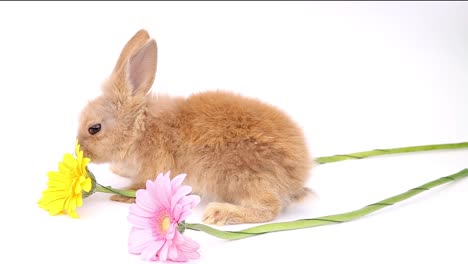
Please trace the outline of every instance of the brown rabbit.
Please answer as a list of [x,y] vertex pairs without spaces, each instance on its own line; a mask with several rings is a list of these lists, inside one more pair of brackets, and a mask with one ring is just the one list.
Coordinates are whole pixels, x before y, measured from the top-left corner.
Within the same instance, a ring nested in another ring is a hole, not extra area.
[[[101,95],[88,103],[81,113],[78,139],[85,154],[95,163],[110,163],[113,173],[133,179],[129,189],[143,189],[147,180],[154,180],[158,173],[170,170],[172,176],[182,173],[188,173],[184,183],[193,187],[193,192],[205,199],[216,201],[208,204],[203,217],[204,223],[221,225],[225,224],[258,223],[273,220],[288,203],[303,199],[309,192],[305,185],[312,163],[302,131],[287,115],[278,109],[254,99],[223,91],[213,91],[194,94],[187,98],[176,98],[149,94],[156,73],[157,47],[155,40],[151,39],[146,30],[142,29],[133,36],[123,49],[111,75],[103,84]],[[119,196],[112,196],[112,200],[130,202],[135,200]]]

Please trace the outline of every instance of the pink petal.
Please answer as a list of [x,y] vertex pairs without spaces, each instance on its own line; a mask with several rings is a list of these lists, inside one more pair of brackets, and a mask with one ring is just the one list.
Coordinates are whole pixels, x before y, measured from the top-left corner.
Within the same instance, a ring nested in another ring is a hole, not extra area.
[[171,171],[170,170],[166,172],[163,177],[164,177],[168,179],[169,179],[170,182],[170,177]]
[[159,241],[152,241],[143,251],[140,255],[141,259],[146,260],[155,260],[157,256],[157,252],[165,245],[166,241],[162,240],[157,240]]
[[151,211],[149,211],[136,204],[132,204],[129,209],[129,213],[137,216],[149,218],[154,216],[155,213]]
[[156,184],[154,184],[156,183],[150,180],[147,180],[146,183],[146,188],[145,188],[146,190],[154,188]]
[[[146,189],[151,200],[156,203],[156,207],[160,207],[161,206],[158,199],[157,200],[158,184],[160,183],[156,183],[156,179],[155,181],[150,181],[148,180],[146,184]],[[157,176],[162,178],[162,174],[161,174]]]
[[143,189],[139,189],[141,190],[137,190],[136,195],[136,204],[144,209],[148,211],[155,211],[156,205],[156,204],[152,198],[151,200],[151,197],[148,191]]
[[173,215],[174,219],[178,222],[180,222],[184,220],[192,213],[191,209],[197,205],[200,201],[200,197],[195,195],[189,195],[181,198],[175,207],[174,206]]
[[174,243],[178,250],[179,256],[178,261],[185,261],[189,259],[198,259],[201,255],[196,251],[200,248],[199,247],[198,243],[188,237],[183,235],[179,232],[178,231],[174,238]]
[[184,208],[188,206],[188,208],[192,208],[197,205],[200,201],[200,198],[196,195],[188,195],[183,197],[176,203],[180,205]]
[[179,257],[178,249],[174,243],[169,247],[168,254],[168,259],[173,260],[177,260]]
[[170,226],[168,231],[165,236],[166,239],[168,240],[172,240],[174,237],[175,232],[177,228],[178,224],[177,222],[172,222]]
[[192,212],[193,205],[195,205],[199,203],[200,201],[200,197],[196,196],[194,197],[185,197],[187,201],[192,201],[185,204],[182,208],[182,212],[178,217],[178,221],[180,222],[186,219]]
[[181,186],[173,195],[171,201],[171,205],[172,205],[171,209],[173,209],[176,204],[183,198],[189,194],[192,190],[192,188],[188,186]]
[[166,261],[168,256],[168,250],[170,245],[169,245],[171,242],[169,239],[162,247],[159,252],[158,255],[161,261]]
[[131,229],[129,236],[128,245],[128,249],[130,253],[135,254],[139,254],[146,248],[155,240],[150,229],[143,229],[135,228],[135,227]]
[[182,233],[181,234],[178,230],[174,236],[174,240],[173,238],[174,243],[178,245],[184,243],[185,239],[185,237]]
[[172,214],[172,215],[176,222],[180,222],[181,220],[180,221],[180,216],[181,216],[183,212],[182,208],[183,209],[181,205],[176,204],[174,207]]
[[190,204],[191,208],[193,208],[199,204],[200,202],[200,197],[196,195],[190,195],[188,196],[187,196],[189,200],[190,198]]
[[152,229],[155,225],[155,223],[154,218],[150,217],[143,217],[133,214],[129,214],[127,217],[127,219],[133,226],[137,228],[148,229]]
[[183,174],[178,175],[173,178],[171,182],[171,188],[173,191],[178,189],[181,185],[187,175],[188,174],[183,173]]
[[192,210],[188,209],[190,210],[186,210],[181,213],[178,217],[178,222],[184,221],[192,212]]
[[200,256],[199,252],[195,251],[191,251],[189,252],[185,252],[183,253],[187,260],[188,259],[193,259],[193,260],[201,258],[200,257]]
[[157,201],[158,205],[165,208],[170,208],[170,192],[169,187],[170,189],[170,184],[169,180],[163,177],[158,177],[155,182],[157,184],[154,193],[155,201]]
[[169,178],[170,173],[168,171],[167,173],[163,175],[162,173],[159,174],[155,181],[155,184],[159,186],[165,186],[163,187],[168,188],[170,185],[170,176]]
[[192,240],[191,238],[179,233],[179,234],[183,239],[183,243],[179,244],[178,243],[178,248],[183,251],[186,252],[194,251],[198,250],[200,246],[199,245],[196,241]]
[[156,187],[156,183],[152,181],[148,180],[147,180],[146,184],[146,188],[145,189],[148,193],[149,197],[150,196],[155,192]]

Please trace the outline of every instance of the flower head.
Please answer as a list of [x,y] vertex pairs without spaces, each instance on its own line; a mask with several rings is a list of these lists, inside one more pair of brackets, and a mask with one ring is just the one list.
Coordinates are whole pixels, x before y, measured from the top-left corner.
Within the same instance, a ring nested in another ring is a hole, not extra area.
[[200,198],[195,195],[188,195],[192,191],[190,186],[180,186],[187,174],[181,174],[175,177],[171,181],[169,177],[170,171],[165,174],[159,174],[155,181],[147,181],[146,185],[146,189],[141,189],[136,192],[136,203],[131,205],[128,220],[133,225],[129,237],[129,252],[133,254],[139,254],[143,260],[159,260],[186,261],[199,258],[198,250],[199,246],[196,242],[180,233],[178,229],[179,224],[184,221],[194,207],[200,202]]
[[80,149],[80,145],[76,141],[75,148],[75,156],[67,152],[63,157],[63,160],[58,164],[59,171],[51,171],[47,173],[48,178],[47,189],[42,192],[42,196],[38,203],[41,208],[48,211],[50,215],[56,215],[60,213],[66,213],[74,218],[78,218],[78,214],[76,212],[76,208],[82,206],[82,191],[89,192],[92,187],[92,180],[89,175],[86,167],[90,161],[90,159],[83,156],[83,153]]

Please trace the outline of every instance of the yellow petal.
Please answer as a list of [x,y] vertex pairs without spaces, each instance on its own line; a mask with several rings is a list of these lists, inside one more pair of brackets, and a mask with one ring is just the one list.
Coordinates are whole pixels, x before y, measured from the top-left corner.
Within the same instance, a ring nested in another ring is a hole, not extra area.
[[76,140],[75,147],[75,154],[77,157],[80,151],[80,143],[79,145],[78,140]]
[[64,212],[62,211],[48,211],[49,213],[49,215],[54,216],[58,214],[60,214]]
[[68,216],[69,215],[73,218],[79,218],[79,215],[75,212],[77,211],[71,211],[73,212],[68,212]]
[[46,210],[50,213],[54,215],[58,214],[58,213],[63,211],[63,204],[64,200],[63,199],[59,199],[48,203],[42,207],[42,208]]
[[70,197],[67,197],[67,199],[65,199],[65,201],[62,208],[64,208],[62,209],[68,212],[70,211],[69,208],[70,208],[70,204],[71,200]]
[[62,173],[54,171],[49,171],[47,174],[47,175],[49,179],[49,180],[53,180],[64,181],[66,180]]
[[47,201],[50,200],[65,199],[69,193],[65,191],[67,190],[56,189],[52,190],[46,189],[48,190],[43,191],[41,200]]
[[80,176],[80,179],[77,180],[79,181],[76,185],[75,183],[74,189],[74,193],[72,194],[76,194],[74,195],[81,193],[82,189],[81,181],[82,181]]
[[66,210],[69,214],[75,212],[76,208],[76,199],[72,198],[71,198],[67,201],[68,203],[65,208]]
[[76,165],[76,160],[71,154],[67,153],[66,153],[63,158],[63,164],[71,170],[73,170]]
[[77,196],[76,199],[76,207],[81,207],[83,203],[82,195],[81,194]]
[[87,192],[89,192],[90,191],[92,187],[92,183],[91,178],[87,177],[83,184],[82,185],[83,190]]

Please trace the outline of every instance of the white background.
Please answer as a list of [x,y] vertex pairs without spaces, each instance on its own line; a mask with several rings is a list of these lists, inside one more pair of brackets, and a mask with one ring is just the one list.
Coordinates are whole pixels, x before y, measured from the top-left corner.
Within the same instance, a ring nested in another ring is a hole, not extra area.
[[[1,196],[1,263],[140,263],[138,256],[127,254],[128,222],[128,205],[109,201],[109,195],[98,193],[86,199],[77,219],[64,216],[50,216],[36,204],[46,185],[48,171],[55,170],[64,153],[73,151],[79,112],[86,102],[99,93],[100,84],[110,72],[122,47],[137,30],[144,27],[158,42],[158,72],[152,91],[185,96],[202,90],[225,89],[256,97],[282,108],[303,127],[314,157],[381,148],[468,141],[467,113],[468,109],[468,3],[464,2],[329,2],[300,2],[136,3],[65,2],[59,3],[2,3],[0,7],[0,46]],[[232,242],[227,242],[203,233],[188,230],[186,234],[200,243],[201,259],[194,263],[380,263],[467,263],[468,217],[466,213],[468,194],[468,180],[463,180],[414,197],[408,201],[349,223],[265,235]],[[308,185],[316,191],[318,198],[285,210],[276,222],[350,211],[468,167],[468,150],[458,150],[393,156],[323,165],[313,170]],[[111,173],[106,166],[91,166],[101,183],[123,188],[127,182]],[[199,222],[205,204],[201,204],[190,217],[189,222]],[[249,225],[224,227],[235,231]]]

